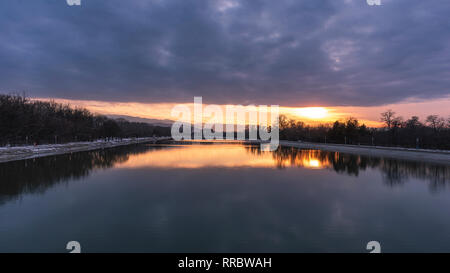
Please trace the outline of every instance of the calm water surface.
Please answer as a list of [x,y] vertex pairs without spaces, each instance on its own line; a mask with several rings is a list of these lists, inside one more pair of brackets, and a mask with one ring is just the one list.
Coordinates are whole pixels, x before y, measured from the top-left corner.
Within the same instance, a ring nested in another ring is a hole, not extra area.
[[66,243],[73,240],[80,241],[83,252],[368,252],[365,248],[368,241],[380,241],[383,252],[450,251],[450,165],[439,165],[311,150],[284,148],[274,152],[261,152],[258,146],[232,145],[198,145],[158,146],[142,145],[87,152],[0,164],[0,252],[65,252]]

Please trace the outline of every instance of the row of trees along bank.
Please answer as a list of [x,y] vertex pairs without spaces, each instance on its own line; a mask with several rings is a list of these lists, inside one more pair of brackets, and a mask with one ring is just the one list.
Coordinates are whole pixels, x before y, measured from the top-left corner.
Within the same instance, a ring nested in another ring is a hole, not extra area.
[[422,122],[417,115],[406,120],[398,115],[393,110],[388,110],[380,114],[380,120],[383,122],[384,126],[380,128],[371,128],[359,122],[356,118],[350,117],[343,121],[336,121],[331,124],[324,124],[316,126],[310,126],[301,121],[290,119],[284,115],[280,116],[280,139],[299,141],[304,141],[341,144],[389,146],[432,149],[450,149],[450,117],[446,118],[435,115],[430,115]]
[[83,108],[74,108],[66,104],[62,104],[51,101],[45,101],[31,100],[25,96],[0,94],[0,145],[15,144],[33,144],[62,143],[76,141],[91,141],[99,139],[112,138],[146,137],[151,136],[170,136],[170,127],[154,126],[146,123],[130,122],[123,119],[113,119],[100,115],[95,115]]

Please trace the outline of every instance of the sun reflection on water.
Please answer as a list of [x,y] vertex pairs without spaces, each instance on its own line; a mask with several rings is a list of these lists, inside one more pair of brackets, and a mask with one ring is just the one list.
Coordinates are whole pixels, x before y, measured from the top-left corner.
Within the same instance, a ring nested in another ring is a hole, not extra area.
[[224,167],[228,168],[239,167],[270,168],[276,168],[290,166],[295,166],[316,169],[326,168],[330,164],[326,159],[320,158],[318,151],[311,150],[307,150],[297,154],[295,158],[289,157],[285,157],[278,152],[270,152],[260,151],[259,146],[216,144],[210,145],[187,145],[155,146],[147,152],[142,154],[131,155],[127,161],[118,164],[116,167],[121,168],[138,168],[147,167],[170,168],[187,168],[189,169],[211,167]]
[[303,163],[305,167],[318,168],[322,167],[321,166],[321,164],[319,160],[315,159],[311,159],[307,160],[303,160]]

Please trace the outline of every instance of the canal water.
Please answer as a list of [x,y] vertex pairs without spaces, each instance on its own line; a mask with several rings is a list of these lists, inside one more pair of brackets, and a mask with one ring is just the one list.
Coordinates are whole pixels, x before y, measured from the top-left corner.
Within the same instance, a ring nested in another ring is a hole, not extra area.
[[0,164],[0,252],[68,252],[65,245],[70,241],[79,241],[82,252],[368,252],[365,247],[369,241],[380,241],[382,252],[450,252],[450,165],[439,165],[408,161],[293,148],[280,148],[274,152],[261,151],[258,146],[238,144],[194,144],[190,145],[138,145],[19,161]]

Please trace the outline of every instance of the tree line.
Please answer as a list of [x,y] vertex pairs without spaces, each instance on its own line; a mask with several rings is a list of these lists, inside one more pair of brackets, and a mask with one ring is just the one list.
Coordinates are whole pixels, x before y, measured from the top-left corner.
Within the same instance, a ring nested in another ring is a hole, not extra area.
[[422,122],[417,115],[406,120],[390,109],[380,114],[380,120],[385,125],[380,128],[372,128],[360,123],[356,118],[350,117],[342,121],[336,121],[331,124],[323,124],[316,126],[310,126],[301,121],[290,119],[284,115],[280,116],[279,124],[280,128],[280,139],[298,141],[304,141],[343,144],[362,145],[393,146],[413,148],[436,149],[450,149],[450,117],[446,119],[437,115],[430,115]]
[[29,144],[62,143],[76,141],[91,141],[99,139],[112,138],[146,137],[151,136],[170,136],[170,128],[155,126],[146,123],[130,122],[123,119],[119,119],[115,120],[101,115],[96,115],[83,108],[74,108],[67,104],[63,104],[52,101],[43,101],[31,100],[25,96],[0,94],[0,145],[15,144]]

